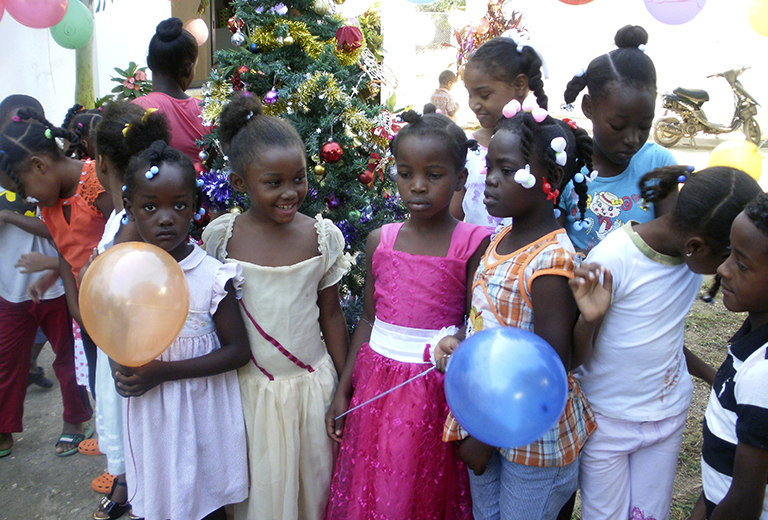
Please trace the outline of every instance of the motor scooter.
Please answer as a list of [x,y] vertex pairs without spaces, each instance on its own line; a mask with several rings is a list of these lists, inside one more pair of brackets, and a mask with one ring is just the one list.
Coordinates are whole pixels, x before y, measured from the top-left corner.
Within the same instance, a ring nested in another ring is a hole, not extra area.
[[747,140],[759,146],[761,138],[761,130],[755,118],[759,104],[744,88],[738,79],[739,75],[750,67],[745,67],[711,75],[706,77],[722,77],[730,84],[734,97],[734,112],[730,125],[722,125],[708,120],[702,108],[703,104],[709,100],[709,95],[705,90],[678,88],[663,95],[662,107],[665,111],[665,116],[671,111],[678,117],[662,117],[654,124],[653,133],[655,141],[665,147],[675,146],[683,137],[689,137],[693,147],[695,135],[700,132],[707,134],[719,134],[732,132],[742,128]]

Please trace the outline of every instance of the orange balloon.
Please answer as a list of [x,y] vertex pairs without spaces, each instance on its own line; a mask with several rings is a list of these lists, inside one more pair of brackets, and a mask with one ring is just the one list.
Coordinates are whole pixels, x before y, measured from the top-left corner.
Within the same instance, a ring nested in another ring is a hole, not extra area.
[[141,366],[154,359],[172,343],[183,327],[189,308],[189,290],[181,267],[167,252],[153,245],[141,242],[127,242],[113,247],[97,257],[88,268],[82,280],[79,296],[80,311],[85,329],[95,343],[112,359],[125,366]]

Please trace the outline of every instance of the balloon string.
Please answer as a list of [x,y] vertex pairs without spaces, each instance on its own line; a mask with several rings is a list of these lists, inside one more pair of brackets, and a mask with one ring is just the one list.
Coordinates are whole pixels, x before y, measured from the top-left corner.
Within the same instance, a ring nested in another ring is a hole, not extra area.
[[400,384],[370,399],[350,409],[336,417],[334,420],[337,420],[353,411],[362,407],[392,392],[406,385],[419,378],[424,376],[436,368],[437,367],[433,366],[432,367]]
[[[134,475],[138,475],[134,452],[133,450],[130,429],[130,410],[131,396],[127,397],[126,414],[125,421],[126,419],[126,428],[129,450],[131,457],[132,464],[134,469]],[[131,503],[134,499],[138,491],[138,485],[135,485],[133,494],[125,503]]]

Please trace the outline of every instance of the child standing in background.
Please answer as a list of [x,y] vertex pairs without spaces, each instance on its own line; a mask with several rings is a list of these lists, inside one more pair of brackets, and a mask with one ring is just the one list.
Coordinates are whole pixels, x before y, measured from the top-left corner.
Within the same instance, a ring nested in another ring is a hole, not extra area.
[[171,135],[171,146],[183,152],[194,162],[199,161],[198,155],[200,150],[194,142],[210,131],[202,125],[200,101],[187,95],[185,91],[190,87],[194,74],[194,68],[198,55],[198,47],[195,38],[183,28],[182,20],[174,17],[160,22],[150,42],[147,60],[148,65],[152,72],[152,92],[136,99],[132,102],[146,109],[154,108],[164,115],[169,126]]
[[435,110],[447,116],[454,121],[455,115],[459,105],[455,102],[451,95],[450,90],[456,82],[456,74],[449,70],[443,70],[439,76],[439,88],[430,96],[430,102],[435,106]]
[[[592,122],[594,147],[593,161],[597,174],[588,185],[587,210],[586,217],[577,210],[577,196],[572,182],[564,189],[565,228],[576,249],[587,252],[609,233],[628,221],[647,222],[674,209],[675,193],[670,193],[667,199],[654,202],[649,209],[644,205],[640,195],[639,180],[646,173],[656,168],[676,164],[671,152],[654,143],[647,143],[654,117],[656,98],[656,73],[653,61],[643,52],[649,36],[642,27],[628,25],[616,32],[615,41],[618,48],[591,61],[588,67],[569,82],[564,94],[565,102],[571,105],[585,85],[589,92],[583,97],[581,107],[584,114]],[[583,174],[593,176],[586,169]]]
[[703,492],[691,516],[691,520],[749,518],[768,519],[768,497],[766,493],[766,481],[768,477],[768,393],[766,389],[768,378],[768,194],[759,194],[732,223],[730,238],[731,254],[717,269],[722,281],[723,305],[732,312],[748,312],[748,316],[741,328],[728,343],[728,357],[716,374],[705,415],[703,431],[702,466]]
[[468,103],[482,127],[471,136],[478,142],[478,147],[467,154],[467,178],[464,188],[455,194],[451,203],[451,215],[466,222],[484,226],[491,231],[504,222],[501,218],[490,216],[483,202],[483,195],[487,171],[485,161],[487,150],[493,131],[502,115],[502,109],[513,98],[522,104],[531,90],[540,106],[546,109],[548,100],[543,88],[541,67],[542,61],[533,47],[517,42],[512,37],[497,37],[486,42],[471,55],[464,70],[463,81],[469,95]]
[[446,117],[435,113],[421,116],[410,110],[401,116],[406,123],[391,144],[396,163],[398,191],[411,216],[407,222],[386,225],[368,235],[366,250],[367,270],[363,314],[353,336],[352,344],[328,418],[328,435],[341,443],[325,519],[366,520],[371,518],[397,520],[463,520],[472,518],[466,470],[458,459],[454,446],[441,442],[442,427],[448,412],[441,374],[433,371],[391,394],[350,413],[346,418],[334,419],[343,412],[418,375],[431,366],[424,350],[445,327],[462,326],[466,316],[467,284],[488,241],[488,232],[482,227],[456,221],[448,211],[452,195],[463,186],[468,143],[463,131]]
[[730,224],[747,203],[761,192],[755,180],[739,170],[724,167],[708,168],[692,175],[686,167],[671,166],[651,171],[640,180],[644,199],[652,203],[666,198],[671,191],[677,191],[679,181],[685,181],[672,212],[642,224],[629,222],[592,249],[571,283],[581,314],[574,330],[576,376],[594,410],[599,426],[585,445],[579,465],[583,520],[651,518],[663,520],[669,517],[675,471],[692,390],[690,373],[712,383],[713,371],[683,346],[684,320],[701,286],[701,274],[712,274],[728,253]]
[[253,95],[233,100],[222,110],[219,129],[224,150],[234,168],[229,180],[235,189],[249,196],[250,208],[240,215],[226,213],[209,224],[202,235],[206,250],[227,265],[242,267],[245,280],[240,308],[247,327],[252,361],[238,371],[247,428],[250,471],[250,493],[247,501],[234,507],[236,519],[321,520],[327,501],[333,461],[332,442],[325,434],[325,416],[347,353],[348,335],[337,286],[350,265],[341,231],[330,220],[297,213],[308,191],[305,146],[295,129],[286,121],[263,114],[261,104]]
[[[543,338],[556,350],[567,372],[571,369],[573,327],[578,310],[567,286],[574,270],[573,247],[557,221],[553,209],[558,204],[562,187],[573,178],[579,185],[587,182],[579,171],[582,166],[591,167],[591,141],[585,131],[547,116],[538,122],[530,112],[519,112],[511,118],[499,122],[488,149],[485,202],[492,216],[514,218],[514,224],[500,231],[482,258],[472,285],[470,319],[466,334],[470,335],[486,329],[511,326],[534,332]],[[445,425],[444,441],[459,441],[459,452],[470,470],[474,520],[554,520],[577,489],[580,450],[595,427],[593,414],[575,379],[569,374],[569,391],[565,409],[557,424],[536,441],[521,447],[491,447],[469,436],[451,414]],[[441,368],[458,345],[459,337],[452,336],[438,343],[435,355]]]
[[242,282],[239,266],[220,263],[188,240],[188,230],[201,198],[193,165],[187,157],[161,140],[131,159],[126,176],[125,209],[144,241],[164,249],[179,263],[189,286],[189,309],[185,323],[178,337],[158,358],[141,367],[116,366],[114,377],[118,393],[129,398],[124,407],[125,450],[130,456],[126,466],[130,497],[134,513],[148,520],[184,519],[227,520],[223,506],[244,500],[248,493],[245,428],[241,401],[235,369],[248,362],[248,347],[245,328],[238,309],[236,294]]

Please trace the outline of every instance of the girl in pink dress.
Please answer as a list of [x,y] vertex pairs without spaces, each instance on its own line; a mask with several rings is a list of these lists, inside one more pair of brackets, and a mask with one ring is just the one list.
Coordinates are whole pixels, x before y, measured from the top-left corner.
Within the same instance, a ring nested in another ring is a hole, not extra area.
[[351,341],[351,348],[327,417],[328,434],[342,444],[334,473],[326,519],[375,519],[403,520],[471,519],[471,508],[467,472],[452,447],[441,443],[443,424],[448,412],[441,374],[433,371],[336,421],[341,413],[430,369],[429,348],[445,327],[462,327],[466,315],[467,285],[488,242],[488,232],[482,227],[457,221],[448,212],[452,194],[462,187],[467,175],[464,167],[468,143],[461,129],[447,117],[435,113],[422,116],[410,111],[402,115],[408,123],[391,143],[397,166],[397,184],[400,195],[411,216],[408,222],[387,225],[369,234],[366,251],[367,265],[364,312]]

